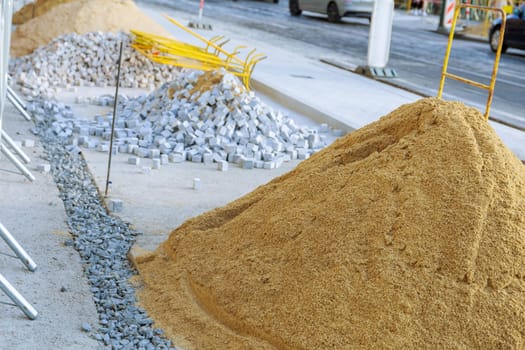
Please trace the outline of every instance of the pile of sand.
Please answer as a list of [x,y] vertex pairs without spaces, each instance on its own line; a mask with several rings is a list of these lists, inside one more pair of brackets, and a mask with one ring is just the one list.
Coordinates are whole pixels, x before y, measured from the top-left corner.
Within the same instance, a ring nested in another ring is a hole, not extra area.
[[30,3],[25,4],[21,9],[17,11],[13,14],[12,23],[18,25],[25,23],[31,19],[41,15],[47,12],[52,8],[64,3],[74,1],[72,0],[37,0]]
[[444,348],[510,349],[524,347],[525,341],[525,172],[523,165],[503,144],[479,112],[462,104],[425,98],[413,104],[404,105],[387,116],[337,141],[290,172],[234,202],[190,220],[174,231],[166,242],[153,254],[137,261],[145,284],[139,300],[161,327],[181,346],[188,349],[275,349]]
[[146,15],[130,0],[76,0],[56,6],[40,16],[36,17],[16,28],[12,35],[11,42],[11,54],[16,57],[29,54],[40,46],[48,44],[53,39],[64,34],[71,33],[84,34],[97,31],[108,32],[128,31],[134,29],[166,36],[170,36],[162,27]]

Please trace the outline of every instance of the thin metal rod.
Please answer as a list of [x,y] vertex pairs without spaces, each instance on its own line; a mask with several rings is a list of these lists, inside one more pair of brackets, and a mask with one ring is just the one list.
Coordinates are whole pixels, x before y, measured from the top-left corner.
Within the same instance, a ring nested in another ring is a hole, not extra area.
[[118,64],[118,70],[116,80],[116,85],[114,101],[112,125],[111,129],[110,142],[108,162],[107,173],[106,183],[105,190],[105,196],[108,195],[110,180],[111,161],[112,161],[113,146],[114,132],[116,120],[117,116],[116,117],[116,112],[118,101],[118,96],[120,77],[121,65],[123,46],[123,42],[121,42],[120,45]]
[[503,10],[499,9],[498,10],[500,13],[502,20],[500,30],[499,40],[494,63],[493,68],[490,86],[487,101],[485,113],[485,117],[488,121],[490,114],[490,110],[495,88],[497,74],[501,55],[502,51],[504,36],[506,28],[507,14]]
[[456,6],[454,12],[453,19],[450,30],[444,61],[442,69],[442,73],[438,90],[437,98],[442,98],[442,95],[445,82],[445,76],[447,72],[450,54],[452,46],[457,19],[459,12],[459,8],[460,7]]
[[38,313],[26,300],[4,277],[4,276],[0,274],[0,288],[21,310],[29,319],[34,320],[38,315]]
[[22,115],[27,121],[31,121],[31,117],[28,113],[23,107],[23,106],[18,103],[15,97],[10,94],[8,90],[7,97],[8,99],[13,105]]
[[[8,85],[7,88],[7,92],[17,101],[19,105],[25,109],[26,109],[26,105],[24,101],[20,98],[12,88]],[[9,81],[9,77],[8,75],[8,79]]]
[[18,243],[15,239],[9,232],[1,222],[0,224],[0,236],[8,245],[11,249],[27,268],[27,269],[31,271],[35,271],[37,267],[36,263],[35,263],[27,253]]
[[15,255],[10,254],[2,252],[0,252],[1,255],[16,259],[17,259],[19,258]]
[[4,130],[0,130],[2,137],[3,141],[4,139],[8,145],[13,149],[15,153],[19,155],[19,156],[26,164],[30,163],[30,159],[16,144],[11,138]]
[[31,173],[16,157],[8,148],[4,145],[0,143],[0,151],[9,158],[9,159],[23,174],[28,179],[32,182],[36,179],[35,178]]

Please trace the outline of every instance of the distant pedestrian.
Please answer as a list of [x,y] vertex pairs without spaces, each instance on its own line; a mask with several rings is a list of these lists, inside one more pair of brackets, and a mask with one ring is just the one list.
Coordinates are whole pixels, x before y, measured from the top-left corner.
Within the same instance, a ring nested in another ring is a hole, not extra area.
[[511,0],[507,0],[505,5],[502,6],[502,10],[508,15],[509,15],[513,13],[514,6],[512,1]]
[[423,16],[427,16],[428,2],[427,0],[422,0],[423,5],[422,6],[422,14]]
[[519,5],[516,6],[515,10],[513,10],[513,13],[517,14],[519,16],[525,16],[525,1],[523,0],[522,0]]
[[412,2],[411,9],[412,7],[411,13],[414,15],[421,15],[425,16],[426,14],[427,4],[426,0],[412,0]]
[[[507,3],[507,0],[491,0],[489,7],[500,9],[504,9]],[[501,16],[502,15],[498,12],[496,12],[495,15],[496,18],[500,18]]]

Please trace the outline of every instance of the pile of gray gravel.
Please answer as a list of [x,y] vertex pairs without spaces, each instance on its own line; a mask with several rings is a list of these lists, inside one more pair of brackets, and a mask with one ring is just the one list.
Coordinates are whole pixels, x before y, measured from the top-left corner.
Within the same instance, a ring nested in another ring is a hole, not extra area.
[[[73,245],[80,255],[99,316],[99,327],[93,336],[103,344],[103,349],[138,349],[142,350],[165,349],[172,349],[170,341],[163,337],[163,331],[152,327],[153,321],[148,317],[145,311],[136,305],[135,291],[128,281],[136,272],[131,266],[126,256],[134,241],[137,233],[129,228],[127,224],[109,215],[104,206],[83,157],[66,143],[67,138],[61,137],[51,128],[52,120],[58,118],[73,118],[70,107],[47,101],[35,101],[30,106],[36,121],[36,131],[40,136],[52,169],[53,176],[56,183],[68,217],[67,222],[74,239],[65,241],[65,245]],[[90,331],[90,327],[85,326],[84,331]]]

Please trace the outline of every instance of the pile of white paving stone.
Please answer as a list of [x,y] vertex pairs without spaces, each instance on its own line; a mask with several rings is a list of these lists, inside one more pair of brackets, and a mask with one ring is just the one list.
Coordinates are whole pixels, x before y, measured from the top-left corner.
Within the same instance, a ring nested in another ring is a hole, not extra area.
[[[140,158],[152,158],[151,168],[159,168],[162,163],[190,161],[198,163],[218,163],[218,170],[228,170],[228,163],[234,163],[245,169],[260,168],[270,169],[277,168],[284,162],[296,159],[305,159],[326,145],[330,137],[341,136],[341,132],[335,129],[332,135],[327,124],[321,124],[318,130],[299,126],[290,118],[274,110],[245,88],[235,76],[224,71],[206,72],[207,78],[216,82],[199,90],[197,85],[208,80],[200,78],[200,71],[183,70],[174,81],[165,84],[150,94],[132,98],[123,97],[119,102],[113,144],[113,154],[126,153],[130,155],[127,162],[140,166]],[[56,135],[69,138],[72,145],[109,152],[112,121],[112,112],[105,116],[96,116],[92,121],[71,118],[59,118],[51,125]],[[113,105],[112,96],[105,95],[90,102],[100,105]]]
[[31,54],[10,60],[10,73],[15,83],[19,86],[21,91],[29,100],[33,97],[40,97],[48,99],[54,97],[63,89],[74,92],[77,86],[95,86],[100,87],[115,86],[120,43],[123,42],[123,49],[120,82],[120,87],[139,88],[147,88],[151,90],[163,82],[174,80],[180,70],[176,67],[154,63],[130,47],[131,36],[125,32],[113,33],[92,32],[82,35],[73,33],[60,36],[51,41],[48,45],[38,48]]

